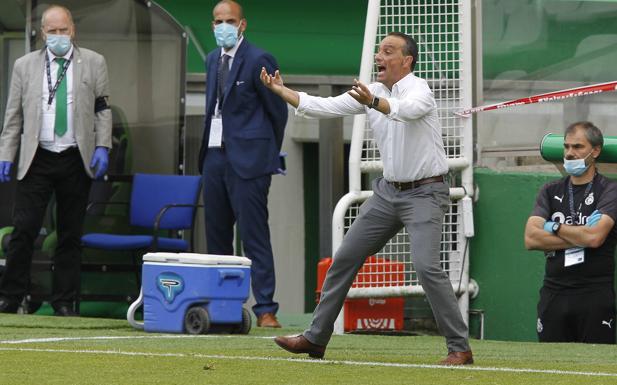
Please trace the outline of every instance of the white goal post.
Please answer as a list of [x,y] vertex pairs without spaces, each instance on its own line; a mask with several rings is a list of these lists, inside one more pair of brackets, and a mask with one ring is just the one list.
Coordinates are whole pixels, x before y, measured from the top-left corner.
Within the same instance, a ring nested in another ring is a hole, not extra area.
[[[418,64],[413,73],[426,80],[433,91],[437,102],[445,149],[448,159],[451,202],[449,211],[445,215],[442,233],[440,260],[458,296],[460,309],[466,322],[468,321],[469,287],[468,267],[469,263],[469,237],[473,237],[473,219],[469,197],[473,195],[473,172],[472,168],[473,150],[472,118],[464,118],[452,113],[472,105],[471,2],[467,0],[369,0],[359,79],[367,84],[375,80],[374,55],[380,41],[390,32],[396,31],[412,35],[418,44],[419,52]],[[377,255],[375,260],[367,261],[346,297],[351,298],[384,297],[418,295],[425,294],[418,282],[412,263],[413,249],[406,232],[403,228]],[[382,172],[382,165],[378,151],[366,122],[365,115],[358,115],[354,119],[349,165],[349,192],[338,202],[333,215],[333,252],[338,249],[345,233],[357,215],[359,206],[372,195],[371,191],[362,190],[361,179],[362,173]],[[344,321],[342,311],[335,325],[335,333],[342,334]]]

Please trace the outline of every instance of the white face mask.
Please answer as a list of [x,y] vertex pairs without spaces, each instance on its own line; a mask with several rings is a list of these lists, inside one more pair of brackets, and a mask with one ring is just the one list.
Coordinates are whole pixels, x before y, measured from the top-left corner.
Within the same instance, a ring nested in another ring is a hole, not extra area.
[[591,155],[591,151],[585,158],[569,160],[564,158],[564,168],[567,173],[573,176],[580,176],[586,172],[589,167],[589,165],[584,161]]
[[46,37],[46,44],[53,54],[57,56],[64,56],[70,50],[71,46],[71,39],[69,35],[65,35],[47,34]]

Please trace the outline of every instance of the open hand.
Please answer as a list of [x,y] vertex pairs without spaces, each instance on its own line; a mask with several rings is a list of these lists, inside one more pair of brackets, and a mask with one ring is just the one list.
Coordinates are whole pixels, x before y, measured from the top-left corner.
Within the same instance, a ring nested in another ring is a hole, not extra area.
[[358,80],[354,78],[354,84],[351,90],[347,92],[350,95],[361,104],[369,106],[373,100],[373,96],[367,86]]
[[261,80],[264,85],[275,93],[281,95],[284,87],[284,83],[279,71],[280,70],[275,71],[274,75],[268,74],[266,69],[263,66],[260,75]]

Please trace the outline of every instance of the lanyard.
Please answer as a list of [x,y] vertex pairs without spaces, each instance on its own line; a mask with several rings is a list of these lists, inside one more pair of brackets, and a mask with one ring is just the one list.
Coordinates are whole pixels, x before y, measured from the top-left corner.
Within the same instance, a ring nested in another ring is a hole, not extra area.
[[54,97],[61,82],[65,76],[72,59],[72,54],[64,63],[62,71],[57,78],[55,85],[52,88],[51,79],[50,62],[47,50],[45,53],[47,78],[49,94],[48,102],[48,106],[51,106]]
[[573,186],[570,178],[568,185],[569,205],[570,211],[572,218],[574,224],[575,219],[580,211],[583,203],[591,191],[595,178],[595,174],[593,178],[587,186],[584,192],[583,197],[580,203],[576,212],[574,210],[574,199]]

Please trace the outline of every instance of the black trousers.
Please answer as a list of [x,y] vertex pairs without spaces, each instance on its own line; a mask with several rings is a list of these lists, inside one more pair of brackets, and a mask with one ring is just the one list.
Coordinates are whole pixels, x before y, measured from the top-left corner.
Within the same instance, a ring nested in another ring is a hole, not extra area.
[[604,287],[571,293],[550,290],[544,287],[540,291],[540,300],[538,304],[538,313],[537,328],[539,342],[576,342],[606,344],[615,344],[616,340],[615,328],[616,316],[614,288],[610,284]]
[[40,231],[46,210],[53,192],[56,198],[56,217],[58,241],[53,260],[54,266],[52,281],[52,306],[56,309],[61,306],[71,306],[77,298],[80,283],[81,241],[83,222],[87,206],[91,180],[85,171],[79,151],[76,147],[57,153],[39,148],[25,177],[17,183],[13,215],[14,230],[8,246],[6,261],[6,269],[0,281],[0,295],[11,302],[19,303],[29,290],[30,274],[34,242]]

